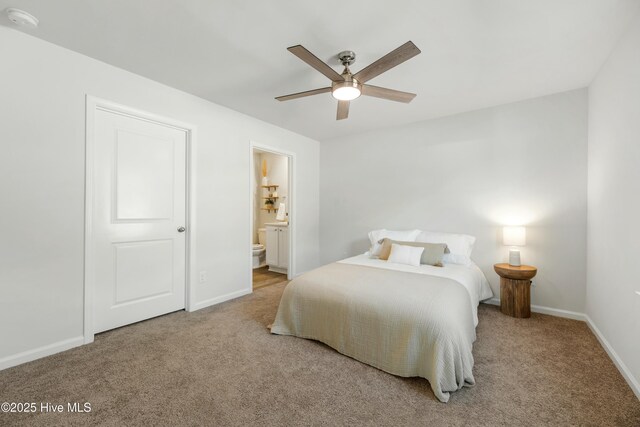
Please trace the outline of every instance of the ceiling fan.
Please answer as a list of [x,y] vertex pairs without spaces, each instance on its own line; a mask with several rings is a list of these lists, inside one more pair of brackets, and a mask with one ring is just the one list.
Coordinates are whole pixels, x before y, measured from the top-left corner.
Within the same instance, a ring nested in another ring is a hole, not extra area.
[[344,51],[338,54],[338,57],[345,68],[341,75],[301,45],[292,46],[286,49],[327,77],[332,81],[331,86],[277,97],[275,99],[285,101],[324,93],[331,92],[332,96],[338,100],[337,116],[336,120],[347,119],[349,110],[350,102],[361,95],[365,95],[400,102],[408,103],[412,101],[416,94],[365,84],[366,82],[417,55],[422,52],[410,41],[409,41],[353,75],[348,67],[355,62],[355,51]]

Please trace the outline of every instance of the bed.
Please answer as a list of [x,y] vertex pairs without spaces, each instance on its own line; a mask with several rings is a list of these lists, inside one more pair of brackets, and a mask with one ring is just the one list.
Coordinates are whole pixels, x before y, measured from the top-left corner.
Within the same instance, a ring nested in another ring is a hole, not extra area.
[[441,402],[447,402],[451,392],[474,384],[472,347],[478,322],[477,309],[479,301],[492,297],[491,290],[482,272],[475,264],[465,265],[447,264],[443,267],[402,265],[371,258],[365,254],[326,265],[295,278],[285,288],[276,317],[271,329],[272,334],[288,335],[320,341],[348,356],[392,374],[404,377],[422,377],[428,380],[435,395]]

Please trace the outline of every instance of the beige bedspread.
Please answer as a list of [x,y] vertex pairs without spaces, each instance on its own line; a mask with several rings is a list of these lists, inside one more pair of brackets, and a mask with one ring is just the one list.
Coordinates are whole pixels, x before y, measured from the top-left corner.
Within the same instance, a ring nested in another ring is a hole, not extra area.
[[348,356],[395,375],[406,377],[420,376],[428,380],[435,395],[442,402],[449,401],[449,392],[474,384],[472,346],[476,337],[469,293],[462,285],[452,279],[350,264],[333,263],[301,275],[290,282],[285,289],[271,333],[289,335],[321,341]]

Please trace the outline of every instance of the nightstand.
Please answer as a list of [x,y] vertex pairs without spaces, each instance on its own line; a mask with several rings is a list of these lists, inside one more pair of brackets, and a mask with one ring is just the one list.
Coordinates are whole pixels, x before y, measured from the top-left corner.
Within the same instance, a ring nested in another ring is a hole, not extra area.
[[494,264],[494,269],[500,277],[500,290],[501,312],[507,315],[518,318],[529,318],[531,313],[530,308],[530,291],[531,279],[536,275],[537,271],[536,267],[524,265],[520,266],[512,266],[507,263]]

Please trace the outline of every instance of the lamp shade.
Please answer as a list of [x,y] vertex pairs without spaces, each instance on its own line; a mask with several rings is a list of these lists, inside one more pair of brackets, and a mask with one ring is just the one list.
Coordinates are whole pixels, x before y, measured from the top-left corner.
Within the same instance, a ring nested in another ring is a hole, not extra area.
[[526,231],[525,227],[517,227],[509,226],[503,228],[503,244],[507,246],[524,246],[526,243]]

